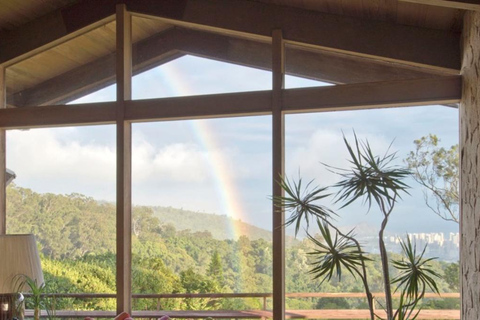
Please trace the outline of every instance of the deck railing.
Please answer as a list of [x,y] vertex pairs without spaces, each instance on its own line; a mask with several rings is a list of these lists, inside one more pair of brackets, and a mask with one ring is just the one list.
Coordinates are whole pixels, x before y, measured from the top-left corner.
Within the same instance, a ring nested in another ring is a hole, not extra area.
[[[155,319],[167,314],[173,318],[199,319],[208,318],[235,319],[264,319],[273,317],[271,312],[268,308],[269,301],[272,297],[272,293],[181,293],[175,294],[133,294],[132,299],[157,299],[180,299],[184,298],[201,299],[227,299],[240,298],[244,299],[259,298],[262,308],[257,310],[160,310],[143,310],[133,311],[133,317]],[[286,318],[293,319],[367,319],[369,315],[368,309],[314,309],[312,310],[286,310]],[[116,316],[116,311],[94,310],[55,310],[55,316],[62,319],[91,317],[96,318],[112,318]],[[287,293],[285,297],[294,299],[311,298],[365,298],[365,293]],[[420,312],[418,319],[460,319],[460,310],[439,310],[425,309]],[[53,297],[57,299],[66,298],[71,298],[84,300],[97,299],[116,299],[116,294],[96,293],[81,293],[59,294],[46,294],[46,296]],[[460,298],[460,293],[445,293],[438,295],[431,293],[426,293],[424,298]],[[26,310],[25,316],[29,317],[33,315],[33,310]],[[372,293],[376,297],[382,298],[383,293]],[[42,311],[42,317],[47,317],[47,311]],[[378,315],[382,316],[384,311],[378,310]],[[27,298],[30,294],[25,294]]]

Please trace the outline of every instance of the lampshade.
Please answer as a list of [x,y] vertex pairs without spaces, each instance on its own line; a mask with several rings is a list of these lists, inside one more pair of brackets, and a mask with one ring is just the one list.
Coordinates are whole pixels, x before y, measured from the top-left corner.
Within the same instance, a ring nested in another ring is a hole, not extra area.
[[[19,290],[19,288],[15,286],[15,277],[18,275],[25,275],[34,280],[36,280],[38,285],[44,283],[43,275],[39,256],[34,235],[32,234],[13,234],[9,235],[0,235],[0,293],[13,293]],[[22,291],[27,291],[28,288],[21,288]]]

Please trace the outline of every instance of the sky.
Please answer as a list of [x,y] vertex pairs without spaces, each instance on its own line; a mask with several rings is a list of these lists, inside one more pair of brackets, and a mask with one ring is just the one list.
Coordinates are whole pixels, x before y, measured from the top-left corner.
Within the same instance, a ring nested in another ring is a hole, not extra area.
[[[138,205],[169,206],[202,212],[226,215],[271,230],[271,116],[258,116],[220,119],[135,123],[132,128],[133,142],[132,174],[133,178],[133,204]],[[415,107],[286,115],[286,176],[293,179],[301,175],[305,181],[313,179],[315,184],[326,186],[336,182],[338,177],[326,170],[323,163],[339,167],[348,166],[347,155],[342,139],[342,133],[351,139],[353,130],[361,140],[367,139],[376,153],[383,154],[391,145],[391,150],[397,152],[397,163],[402,166],[403,160],[414,147],[413,141],[430,133],[437,134],[443,146],[448,147],[458,142],[458,109],[442,106]],[[16,185],[42,193],[50,192],[60,194],[81,193],[99,200],[115,202],[115,127],[111,125],[21,130],[7,131],[7,167],[16,172]],[[134,77],[133,82],[133,99],[139,99],[259,90],[270,90],[272,73],[191,56],[186,56]],[[413,180],[408,182],[412,187],[409,195],[405,195],[393,214],[388,229],[393,232],[458,232],[458,225],[442,221],[425,206],[421,189]],[[359,204],[339,211],[338,224],[351,226],[361,223],[379,225],[380,214],[372,208],[369,212]],[[115,85],[78,100],[73,103],[111,101],[115,100]],[[327,84],[287,76],[286,87],[318,86]],[[330,204],[336,211],[339,205]]]

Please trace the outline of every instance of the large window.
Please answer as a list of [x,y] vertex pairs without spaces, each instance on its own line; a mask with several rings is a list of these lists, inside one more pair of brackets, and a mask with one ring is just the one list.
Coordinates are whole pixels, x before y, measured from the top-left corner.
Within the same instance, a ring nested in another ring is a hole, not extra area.
[[[102,25],[5,68],[6,99],[11,118],[3,119],[7,130],[7,167],[17,175],[7,190],[7,233],[33,233],[37,236],[45,275],[51,290],[61,293],[115,293],[118,288],[127,288],[131,278],[132,290],[123,290],[118,300],[120,308],[130,308],[128,299],[133,298],[133,310],[226,310],[271,309],[285,298],[276,283],[285,284],[287,294],[299,294],[287,300],[286,309],[366,308],[363,301],[337,301],[300,297],[300,293],[362,291],[361,283],[346,275],[345,280],[320,283],[312,279],[309,253],[314,249],[303,224],[296,238],[292,227],[285,228],[287,241],[274,243],[272,234],[283,232],[280,226],[273,226],[272,193],[278,178],[271,168],[285,160],[285,176],[292,182],[300,178],[325,187],[337,182],[336,169],[350,165],[342,137],[352,140],[354,135],[370,144],[375,152],[398,151],[394,165],[404,166],[408,152],[415,149],[414,140],[434,133],[446,148],[458,142],[458,113],[456,109],[442,106],[355,110],[360,107],[390,106],[403,98],[388,96],[388,88],[398,88],[391,80],[431,79],[432,75],[417,68],[345,53],[301,46],[299,42],[285,40],[285,91],[272,90],[272,78],[279,76],[280,65],[272,66],[281,54],[273,54],[270,37],[180,23],[164,19],[132,15],[132,43],[125,43],[126,60],[117,62],[115,35],[117,22],[110,20]],[[413,179],[408,179],[409,193],[402,196],[390,221],[385,240],[393,255],[399,252],[398,240],[408,234],[421,245],[429,243],[427,255],[440,257],[435,270],[446,270],[448,264],[458,260],[458,225],[440,220],[425,203],[423,191]],[[355,229],[366,251],[377,254],[379,214],[358,203],[343,208],[331,198],[324,203],[339,213],[336,222],[343,229]],[[113,298],[84,301],[61,300],[57,308],[115,310],[116,304]],[[118,86],[126,101],[116,101],[115,78],[132,65],[132,87]],[[357,83],[388,81],[379,101],[369,95],[378,88]],[[371,269],[375,292],[382,289],[377,267]],[[341,97],[343,83],[352,88],[340,105],[330,97]],[[278,121],[281,112],[285,112],[285,133],[282,124],[272,128],[272,118]],[[286,266],[286,276],[273,278],[275,271],[283,272],[282,261]],[[131,222],[116,218],[129,215],[130,200],[132,204]],[[320,239],[312,221],[309,235]],[[46,60],[57,62],[56,69],[41,63]],[[285,139],[285,150],[271,147]],[[441,290],[453,290],[451,284],[443,281]],[[425,101],[413,95],[412,101]]]
[[[458,111],[454,108],[443,106],[425,106],[404,108],[364,110],[286,115],[286,175],[292,182],[302,178],[304,185],[312,180],[311,190],[313,186],[330,187],[328,193],[334,194],[321,203],[335,211],[339,215],[332,217],[335,224],[345,231],[352,230],[364,248],[375,260],[368,269],[372,292],[379,292],[383,291],[378,256],[379,252],[378,235],[383,216],[373,201],[371,209],[367,200],[354,202],[343,209],[334,196],[338,189],[332,186],[343,178],[336,173],[345,173],[340,170],[351,168],[350,156],[343,140],[344,136],[354,148],[355,146],[354,134],[362,142],[368,142],[375,155],[380,157],[389,152],[397,153],[390,166],[407,167],[406,158],[417,149],[414,141],[433,134],[440,139],[438,147],[443,147],[447,150],[458,142]],[[429,206],[434,206],[431,192],[409,177],[405,182],[409,185],[408,194],[402,193],[387,224],[385,236],[386,247],[392,257],[401,252],[399,240],[408,236],[416,243],[419,251],[427,244],[425,257],[438,257],[433,267],[441,273],[459,260],[459,227],[457,223],[446,221],[437,216],[426,203],[424,195],[429,196]],[[314,268],[314,260],[308,253],[317,249],[304,233],[307,228],[304,224],[296,240],[286,246],[286,292],[363,292],[362,283],[346,272],[342,276],[341,281],[335,277],[330,281],[313,280],[313,275],[308,272]],[[298,309],[346,308],[361,309],[367,307],[363,299],[327,298],[317,299],[287,299],[287,308]],[[458,278],[446,279],[438,280],[440,286],[446,293],[458,287]],[[308,232],[311,236],[321,239],[316,223],[311,223]],[[294,235],[294,226],[287,228],[287,235]],[[427,152],[426,148],[420,152]]]
[[[53,293],[115,293],[116,228],[115,185],[115,135],[114,126],[104,126],[74,127],[20,130],[11,130],[7,132],[7,167],[14,172],[16,177],[7,189],[7,230],[9,234],[23,233],[34,233],[37,239],[47,291]],[[57,302],[57,309],[115,309],[115,299],[78,300],[61,298]]]

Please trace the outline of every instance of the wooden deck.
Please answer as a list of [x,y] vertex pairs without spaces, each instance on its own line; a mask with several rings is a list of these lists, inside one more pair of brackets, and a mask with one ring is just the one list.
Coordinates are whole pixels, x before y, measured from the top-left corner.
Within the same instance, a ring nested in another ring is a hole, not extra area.
[[[265,319],[272,318],[272,311],[256,310],[239,311],[227,310],[223,310],[209,311],[205,310],[197,311],[171,311],[164,310],[160,311],[133,311],[133,318],[143,318],[154,319],[159,318],[165,314],[172,318],[203,319],[207,318],[220,319]],[[347,310],[337,309],[324,309],[320,310],[287,310],[285,319],[369,319],[369,311],[366,309],[351,309]],[[57,318],[83,318],[87,317],[98,318],[114,318],[117,314],[113,311],[82,311],[58,310],[55,314]],[[460,319],[460,310],[422,310],[417,319],[430,320],[436,319],[443,320]],[[30,310],[26,310],[26,317],[32,317],[34,313]],[[379,316],[383,317],[386,315],[379,310]],[[47,317],[46,312],[42,312],[42,317]]]
[[[146,311],[133,311],[133,318],[156,319],[164,315],[176,319],[204,319],[208,318],[219,319],[268,319],[273,317],[272,311],[268,309],[267,299],[271,299],[272,293],[206,293],[200,294],[182,293],[174,294],[133,294],[133,299],[167,299],[190,298],[259,298],[264,310],[168,310]],[[324,309],[320,310],[286,310],[285,319],[353,319],[357,320],[369,319],[369,310],[365,309]],[[116,311],[74,310],[57,310],[55,314],[58,319],[82,319],[86,317],[113,319],[116,315]],[[360,292],[354,293],[347,293],[343,292],[335,293],[319,292],[315,293],[287,293],[286,297],[295,299],[302,298],[364,298],[365,294]],[[418,320],[460,320],[460,310],[422,310],[419,315]],[[114,299],[116,294],[104,293],[86,293],[80,294],[74,293],[72,294],[48,294],[59,298],[64,297],[85,299],[100,298]],[[442,293],[441,296],[431,293],[426,293],[424,298],[460,298],[460,293]],[[380,309],[376,311],[380,317],[386,318],[384,311]],[[26,310],[25,315],[33,318],[33,310]],[[373,293],[374,296],[382,296],[383,292]],[[47,317],[47,313],[42,311],[41,317]],[[398,293],[393,295],[398,298]],[[26,297],[32,294],[26,293]]]

